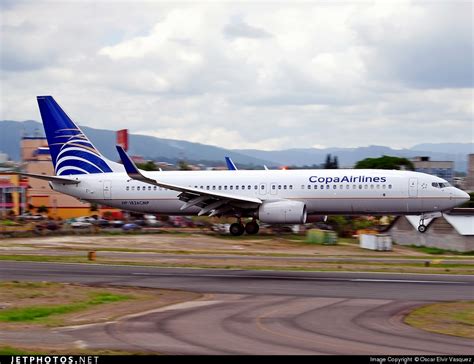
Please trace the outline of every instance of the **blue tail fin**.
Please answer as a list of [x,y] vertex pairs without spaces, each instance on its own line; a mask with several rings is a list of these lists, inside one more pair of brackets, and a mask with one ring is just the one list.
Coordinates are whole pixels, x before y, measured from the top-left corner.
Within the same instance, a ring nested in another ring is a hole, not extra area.
[[79,128],[66,114],[51,96],[38,96],[37,98],[40,111],[56,175],[88,174],[113,172],[116,168],[116,163],[110,161],[103,157]]

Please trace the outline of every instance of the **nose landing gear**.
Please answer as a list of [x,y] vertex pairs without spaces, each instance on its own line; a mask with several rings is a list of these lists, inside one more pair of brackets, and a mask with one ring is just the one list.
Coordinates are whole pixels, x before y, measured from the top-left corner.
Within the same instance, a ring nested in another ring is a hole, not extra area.
[[418,227],[418,231],[421,233],[425,233],[427,229],[426,225],[424,225],[424,220],[420,220],[420,225]]

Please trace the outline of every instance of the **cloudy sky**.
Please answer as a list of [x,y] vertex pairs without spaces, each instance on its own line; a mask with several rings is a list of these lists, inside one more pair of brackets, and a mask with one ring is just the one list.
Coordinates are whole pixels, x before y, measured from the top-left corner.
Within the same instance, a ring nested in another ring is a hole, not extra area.
[[35,97],[42,94],[52,94],[71,117],[81,125],[107,129],[129,128],[131,132],[235,148],[279,149],[301,147],[332,147],[382,145],[399,148],[426,142],[472,142],[474,137],[473,61],[473,6],[471,1],[325,1],[306,3],[282,2],[200,2],[186,3],[107,1],[0,1],[1,13],[1,70],[0,119],[19,120],[40,119]]

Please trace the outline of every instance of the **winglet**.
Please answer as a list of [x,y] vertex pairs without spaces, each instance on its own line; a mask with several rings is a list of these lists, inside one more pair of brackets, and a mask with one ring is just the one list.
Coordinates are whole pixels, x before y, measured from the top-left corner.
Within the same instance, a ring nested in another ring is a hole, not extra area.
[[115,146],[117,150],[124,167],[128,175],[132,178],[136,178],[141,176],[142,174],[141,173],[133,161],[126,153],[122,147],[118,145]]
[[226,156],[225,159],[227,166],[228,170],[238,170],[238,169],[233,162],[230,157]]

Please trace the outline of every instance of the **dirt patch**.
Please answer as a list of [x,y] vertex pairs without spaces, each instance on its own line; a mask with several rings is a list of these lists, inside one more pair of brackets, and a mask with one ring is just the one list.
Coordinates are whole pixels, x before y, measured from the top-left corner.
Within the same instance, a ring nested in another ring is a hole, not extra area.
[[[0,282],[0,307],[5,312],[12,309],[25,309],[39,307],[53,307],[75,305],[79,302],[92,302],[96,296],[104,300],[99,303],[90,304],[81,309],[68,313],[52,315],[45,320],[18,322],[0,322],[0,329],[17,328],[25,328],[43,326],[65,326],[110,321],[129,314],[141,312],[180,302],[199,299],[202,295],[196,293],[170,290],[138,288],[89,286],[74,284],[43,282]],[[106,299],[120,297],[118,301]]]

